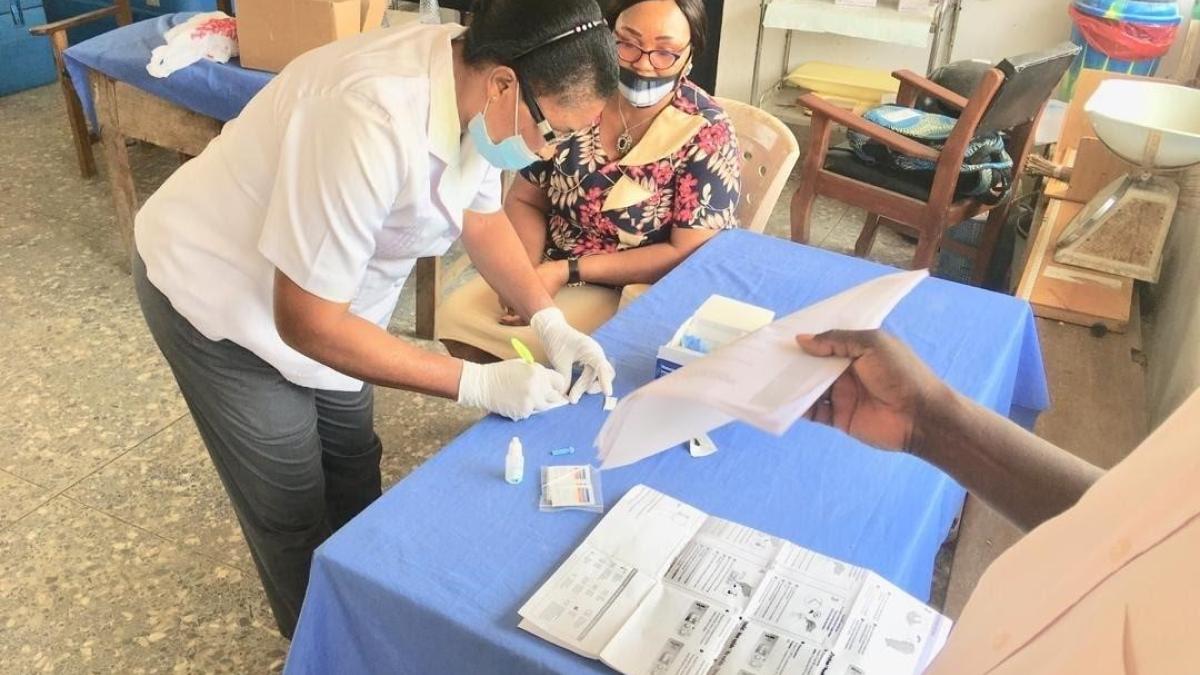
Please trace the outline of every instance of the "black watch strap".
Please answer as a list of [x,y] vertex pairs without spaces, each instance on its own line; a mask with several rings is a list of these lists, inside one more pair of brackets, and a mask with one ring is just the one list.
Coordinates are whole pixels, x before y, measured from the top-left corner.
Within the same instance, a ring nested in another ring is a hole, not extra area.
[[579,261],[579,257],[571,257],[567,259],[568,265],[568,275],[567,286],[579,286],[584,284],[580,276]]

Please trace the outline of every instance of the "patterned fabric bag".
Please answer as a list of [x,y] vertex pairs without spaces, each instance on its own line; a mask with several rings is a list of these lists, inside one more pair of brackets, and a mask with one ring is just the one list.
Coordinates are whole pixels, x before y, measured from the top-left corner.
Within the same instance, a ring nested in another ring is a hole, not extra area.
[[[967,146],[957,188],[957,196],[975,198],[987,204],[996,204],[1004,199],[1012,185],[1014,162],[1005,149],[1003,137],[999,131],[975,137]],[[884,105],[867,110],[862,117],[873,123],[937,149],[943,147],[957,122],[955,118],[894,105]],[[935,162],[898,153],[865,135],[851,130],[847,136],[857,157],[866,163],[906,172],[920,172],[932,175],[936,168]]]

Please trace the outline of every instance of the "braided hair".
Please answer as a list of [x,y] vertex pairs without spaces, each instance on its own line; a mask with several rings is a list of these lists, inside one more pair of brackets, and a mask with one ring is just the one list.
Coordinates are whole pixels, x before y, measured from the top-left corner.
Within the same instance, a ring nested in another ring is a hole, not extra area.
[[473,18],[465,36],[464,59],[470,65],[496,64],[514,68],[538,95],[556,98],[565,105],[582,98],[607,98],[616,91],[618,71],[614,41],[610,31],[603,27],[578,30],[604,20],[596,0],[475,0],[472,10]]

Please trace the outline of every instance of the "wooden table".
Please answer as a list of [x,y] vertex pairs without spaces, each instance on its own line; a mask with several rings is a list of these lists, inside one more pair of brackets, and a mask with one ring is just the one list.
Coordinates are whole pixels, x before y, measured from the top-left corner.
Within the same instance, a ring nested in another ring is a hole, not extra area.
[[1067,226],[1084,205],[1076,202],[1049,197],[1044,203],[1043,217],[1031,235],[1028,260],[1015,296],[1028,300],[1037,316],[1085,326],[1103,325],[1105,329],[1123,333],[1130,324],[1135,283],[1129,278],[1060,263],[1054,261],[1055,246]]
[[[216,119],[196,113],[99,72],[90,72],[100,130],[101,147],[109,169],[109,177],[119,233],[127,253],[132,253],[134,220],[139,204],[126,145],[126,139],[140,140],[191,157],[198,155],[221,131],[222,123]],[[441,266],[439,258],[421,258],[416,265],[416,293],[415,334],[420,339],[433,340],[436,304],[440,289]]]

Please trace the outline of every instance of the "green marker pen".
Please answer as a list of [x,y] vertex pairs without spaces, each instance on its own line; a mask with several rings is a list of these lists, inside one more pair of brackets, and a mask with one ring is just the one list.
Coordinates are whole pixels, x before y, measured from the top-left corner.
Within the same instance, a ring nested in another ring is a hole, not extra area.
[[528,347],[517,337],[511,338],[511,343],[514,349],[522,360],[531,365],[536,363],[532,353]]

